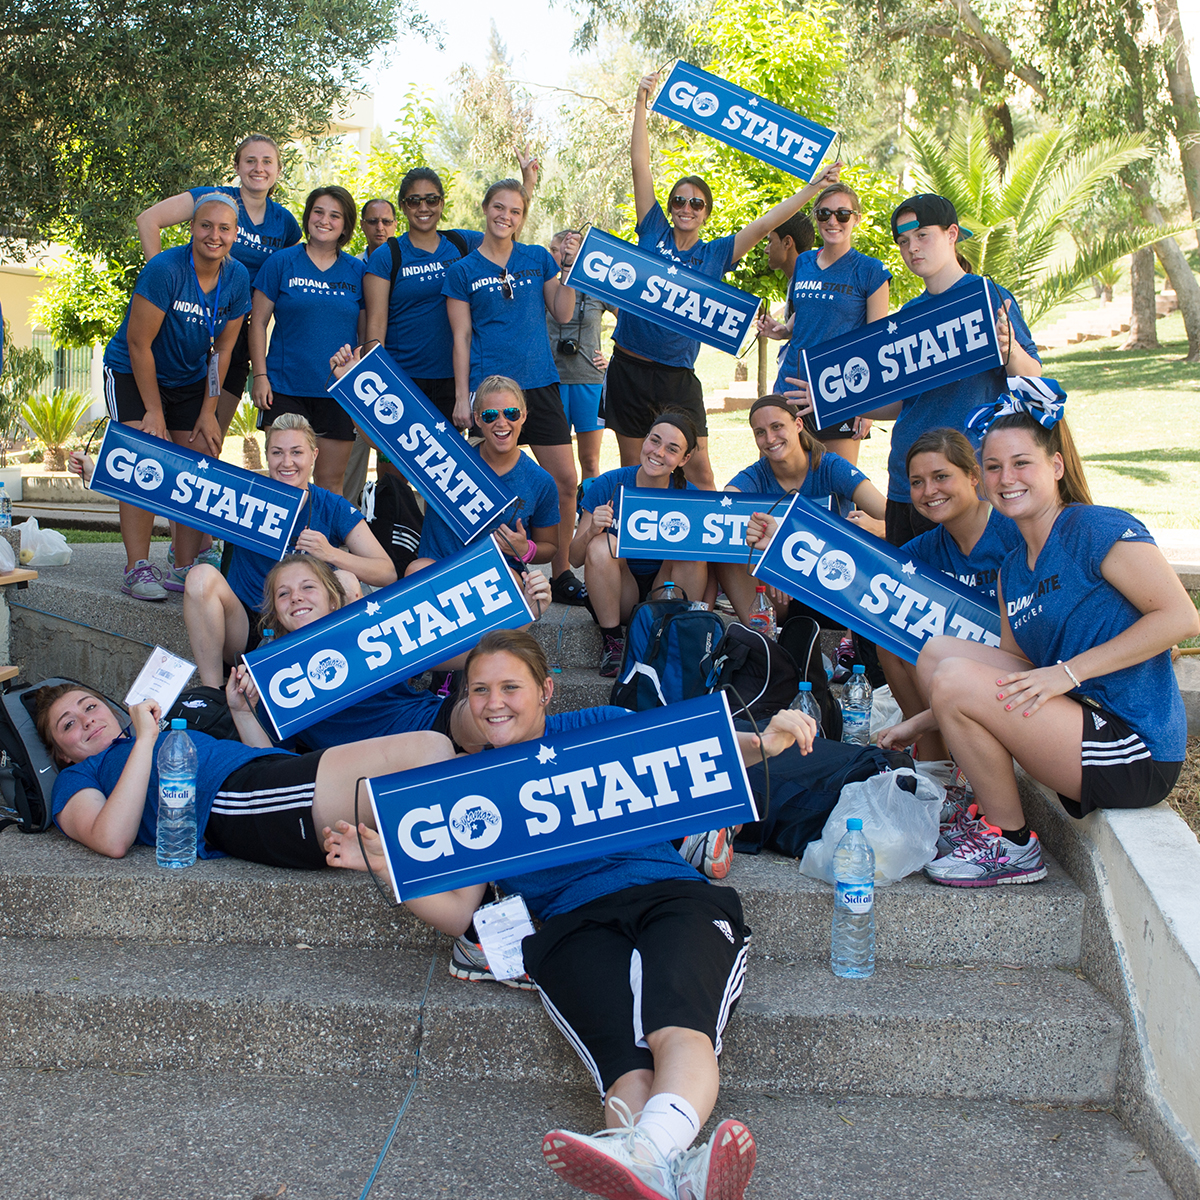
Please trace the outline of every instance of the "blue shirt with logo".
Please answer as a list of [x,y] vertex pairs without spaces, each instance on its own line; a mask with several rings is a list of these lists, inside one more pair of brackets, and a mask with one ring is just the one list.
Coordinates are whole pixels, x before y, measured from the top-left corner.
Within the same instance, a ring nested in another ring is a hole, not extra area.
[[275,304],[274,321],[266,363],[271,388],[289,396],[324,397],[330,375],[329,360],[343,344],[358,345],[358,319],[363,306],[362,281],[367,267],[359,260],[341,250],[332,266],[323,271],[314,264],[303,243],[272,254],[259,272],[254,287]]
[[[638,465],[630,465],[605,472],[586,483],[580,503],[583,511],[592,512],[600,505],[612,503],[614,513],[614,528],[620,521],[619,491],[621,487],[637,487],[636,477],[639,469]],[[665,560],[649,560],[627,558],[625,562],[634,576],[656,575]],[[689,480],[685,490],[696,490]],[[667,490],[675,486],[673,479]]]
[[300,227],[294,216],[282,205],[271,199],[267,200],[262,224],[255,225],[244,206],[240,187],[232,184],[213,187],[189,188],[193,201],[203,195],[216,191],[232,196],[238,204],[238,233],[230,255],[246,267],[252,286],[256,281],[257,273],[271,255],[300,241],[301,237]]
[[[244,317],[250,310],[250,283],[245,267],[228,257],[222,264],[218,284],[209,293],[201,293],[192,264],[192,244],[162,250],[144,266],[133,290],[165,315],[152,345],[156,377],[161,387],[180,388],[199,382],[205,377],[210,346],[209,318],[213,320],[212,339],[220,336],[229,321]],[[104,362],[114,373],[133,374],[127,337],[132,301],[118,330],[105,349]]]
[[[444,235],[433,252],[425,251],[413,245],[407,232],[397,238],[401,254],[401,266],[390,295],[385,348],[399,367],[415,379],[444,379],[453,377],[452,351],[453,343],[443,291],[447,269],[462,258],[458,248]],[[368,273],[390,281],[392,269],[391,248],[385,243],[372,254],[367,265]],[[483,234],[477,231],[456,230],[472,250],[482,244]]]
[[[552,476],[522,451],[514,467],[499,477],[505,490],[518,499],[517,507],[505,522],[514,531],[519,518],[527,534],[531,538],[533,529],[548,528],[559,524],[558,490]],[[443,520],[431,505],[426,509],[418,552],[420,556],[440,560],[450,556],[463,548],[462,539]],[[469,447],[469,452],[479,458],[477,447]],[[525,551],[525,546],[518,546],[518,556]]]
[[778,394],[794,385],[784,383],[786,378],[799,378],[799,350],[810,348],[854,330],[866,323],[867,298],[893,277],[880,260],[852,249],[827,268],[818,265],[819,249],[810,250],[798,256],[789,293],[794,309],[794,322],[791,337],[781,354],[775,390]]
[[[906,463],[908,449],[921,434],[935,428],[947,427],[962,431],[970,414],[977,408],[993,402],[1007,391],[1007,376],[1003,367],[996,367],[911,397],[902,402],[902,409],[892,428],[890,441],[888,499],[909,504],[911,496]],[[999,295],[999,303],[1012,300],[1008,313],[1014,340],[1040,364],[1036,345],[1016,301],[1007,289],[992,283]],[[977,277],[965,275],[945,292],[939,294],[938,299],[951,293],[956,288],[973,286]],[[925,304],[934,298],[926,291],[903,306],[903,310]]]
[[[853,494],[859,485],[868,481],[867,476],[854,465],[835,452],[824,451],[815,467],[811,465],[797,494],[845,518],[854,509]],[[776,478],[765,456],[736,475],[725,486],[737,488],[741,492],[765,495],[782,495],[785,491]]]
[[[736,264],[733,257],[735,234],[708,241],[701,240],[687,250],[677,250],[673,228],[656,202],[637,226],[638,248],[715,279],[720,279]],[[621,348],[666,366],[693,368],[701,343],[669,329],[623,309],[619,312],[613,339]]]
[[955,578],[966,586],[994,600],[997,595],[997,582],[1001,565],[1009,554],[1025,545],[1022,535],[1013,521],[992,509],[983,533],[968,555],[964,555],[945,527],[940,525],[908,541],[903,548],[924,563]]
[[[582,862],[540,870],[497,881],[505,893],[522,895],[531,914],[543,921],[629,887],[675,879],[694,882],[705,878],[684,860],[669,841],[617,852]],[[572,712],[547,715],[545,733],[546,738],[631,715],[626,710],[612,706],[600,706]]]
[[[559,267],[545,247],[514,243],[502,280],[500,268],[477,249],[447,269],[442,295],[470,303],[472,330],[469,386],[473,392],[487,375],[500,374],[514,379],[523,389],[544,387],[559,381],[546,329],[544,285],[559,274]],[[512,298],[505,297],[504,281],[512,287]]]
[[364,739],[431,729],[446,699],[435,692],[414,690],[406,682],[399,682],[373,696],[357,701],[349,708],[325,717],[302,730],[295,739],[313,750],[320,750]]
[[[1053,665],[1115,638],[1142,617],[1140,611],[1100,573],[1107,553],[1120,541],[1154,543],[1144,524],[1123,510],[1093,505],[1070,505],[1059,514],[1033,568],[1029,567],[1024,543],[1005,559],[1000,572],[1003,598],[1011,630],[1023,654],[1037,667]],[[1120,717],[1144,742],[1157,762],[1181,762],[1184,757],[1187,731],[1185,711],[1168,650],[1141,663],[1084,681],[1076,693],[1093,699],[1100,707]]]

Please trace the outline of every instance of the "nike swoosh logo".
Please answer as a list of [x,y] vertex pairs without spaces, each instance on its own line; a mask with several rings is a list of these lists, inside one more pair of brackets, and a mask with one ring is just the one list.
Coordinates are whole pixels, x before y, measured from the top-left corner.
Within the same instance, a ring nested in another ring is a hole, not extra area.
[[38,771],[39,774],[43,773],[51,768],[51,764],[46,767],[42,768]]

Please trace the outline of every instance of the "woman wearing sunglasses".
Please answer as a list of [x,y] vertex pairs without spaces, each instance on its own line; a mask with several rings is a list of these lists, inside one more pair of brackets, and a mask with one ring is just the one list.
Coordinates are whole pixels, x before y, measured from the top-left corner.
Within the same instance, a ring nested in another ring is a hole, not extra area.
[[520,431],[520,442],[528,444],[537,460],[555,481],[561,518],[551,571],[560,588],[571,581],[566,551],[574,529],[577,476],[569,425],[560,398],[558,371],[552,355],[545,317],[547,312],[561,323],[572,319],[577,293],[563,283],[580,245],[580,235],[569,231],[562,241],[561,266],[543,246],[522,244],[516,240],[528,212],[529,194],[514,178],[493,183],[483,199],[485,230],[481,244],[447,271],[443,293],[454,340],[455,424],[463,427],[471,423],[472,395],[486,376],[501,375],[514,380],[524,394],[528,416]]
[[[716,489],[707,448],[707,426],[702,387],[693,370],[701,343],[622,309],[614,333],[615,351],[606,373],[604,400],[606,426],[616,433],[623,467],[637,464],[654,415],[666,407],[688,413],[695,425],[699,440],[686,468],[687,478],[700,489]],[[631,160],[639,248],[719,280],[755,245],[840,174],[840,162],[824,168],[811,183],[735,233],[706,242],[699,234],[712,212],[712,194],[705,180],[695,175],[679,179],[669,193],[670,223],[656,200],[651,170],[647,112],[650,96],[660,80],[658,74],[648,74],[640,80],[631,136]]]
[[[853,233],[862,220],[860,199],[851,187],[838,183],[824,189],[814,203],[814,219],[823,244],[798,256],[793,274],[792,290],[793,310],[789,343],[781,360],[775,389],[778,394],[795,385],[799,372],[799,351],[852,331],[887,315],[891,274],[881,261],[853,248]],[[805,428],[828,449],[856,465],[861,439],[868,436],[871,422],[867,417],[856,417],[819,431],[809,414],[805,416]],[[767,318],[760,320],[760,330],[770,335],[785,328]]]

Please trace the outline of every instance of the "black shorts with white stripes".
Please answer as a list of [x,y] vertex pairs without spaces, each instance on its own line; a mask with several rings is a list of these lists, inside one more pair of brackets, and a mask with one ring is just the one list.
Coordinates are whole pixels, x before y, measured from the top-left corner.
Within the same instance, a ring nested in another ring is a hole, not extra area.
[[323,750],[299,755],[283,753],[256,757],[227,777],[216,796],[204,834],[207,844],[236,858],[273,866],[302,869],[317,869],[325,866],[325,855],[311,814],[317,771]]
[[1119,717],[1101,708],[1090,700],[1070,695],[1083,708],[1082,771],[1082,794],[1080,802],[1058,796],[1069,815],[1078,819],[1099,808],[1143,808],[1159,803],[1171,792],[1181,772],[1182,762],[1156,762],[1141,737]]
[[538,986],[545,1009],[585,1064],[603,1095],[626,1072],[655,1066],[645,1035],[672,1025],[705,1033],[720,1055],[723,1030],[743,988],[749,937],[736,891],[697,880],[670,880],[629,887],[547,920],[523,945],[525,968]]

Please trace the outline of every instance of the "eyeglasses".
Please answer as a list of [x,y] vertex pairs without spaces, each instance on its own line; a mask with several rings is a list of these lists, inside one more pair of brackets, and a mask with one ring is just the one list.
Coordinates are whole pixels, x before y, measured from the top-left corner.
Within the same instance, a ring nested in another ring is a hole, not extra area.
[[406,208],[414,210],[422,205],[432,208],[443,203],[445,197],[434,193],[419,195],[409,194],[400,201]]
[[814,214],[818,222],[828,221],[832,217],[836,217],[839,224],[846,224],[853,215],[857,215],[856,210],[845,208],[839,208],[835,210],[827,207],[822,207],[815,210]]
[[524,413],[520,408],[514,406],[501,409],[487,409],[480,412],[477,418],[483,423],[489,425],[494,424],[502,414],[508,422],[514,423],[523,417]]
[[671,197],[670,206],[675,209],[682,209],[689,206],[695,211],[703,210],[707,205],[706,199],[699,197],[685,197],[681,195],[675,195]]
[[378,218],[363,218],[362,224],[371,226],[380,225],[389,226],[395,224],[395,218],[391,217],[385,218],[382,217]]
[[507,300],[512,300],[514,296],[513,286],[508,276],[507,268],[501,268],[499,274],[499,280],[503,296]]

